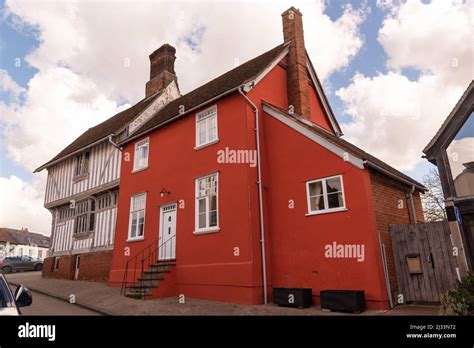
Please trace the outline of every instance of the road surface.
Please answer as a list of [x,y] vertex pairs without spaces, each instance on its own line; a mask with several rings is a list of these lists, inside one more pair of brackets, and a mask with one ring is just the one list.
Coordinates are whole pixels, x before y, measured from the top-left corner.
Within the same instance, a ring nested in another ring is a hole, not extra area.
[[[77,316],[100,315],[99,313],[89,310],[56,298],[48,296],[32,291],[31,291],[33,298],[33,302],[31,306],[21,308],[22,314],[26,316],[31,315],[39,315],[43,316],[50,315],[72,315]],[[13,293],[16,287],[12,286]]]

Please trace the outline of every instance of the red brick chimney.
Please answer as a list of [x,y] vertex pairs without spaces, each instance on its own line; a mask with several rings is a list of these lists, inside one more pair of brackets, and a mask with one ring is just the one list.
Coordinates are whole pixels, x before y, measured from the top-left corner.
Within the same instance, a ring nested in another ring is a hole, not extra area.
[[301,11],[292,7],[282,13],[284,42],[290,42],[288,60],[287,78],[288,100],[289,106],[293,106],[294,112],[310,120],[310,116],[309,89],[308,81],[306,53],[304,41],[302,18]]
[[150,62],[150,80],[146,84],[146,97],[147,97],[167,87],[173,80],[177,83],[177,77],[174,70],[174,64],[176,57],[175,55],[176,51],[174,47],[168,44],[164,44],[149,56]]

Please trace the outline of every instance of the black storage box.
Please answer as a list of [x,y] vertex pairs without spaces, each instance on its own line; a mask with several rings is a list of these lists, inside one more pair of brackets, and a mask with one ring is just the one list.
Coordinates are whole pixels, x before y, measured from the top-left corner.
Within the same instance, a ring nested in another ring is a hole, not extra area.
[[355,312],[359,313],[364,311],[366,308],[365,294],[364,291],[356,290],[325,290],[320,292],[321,309],[328,309],[332,311],[349,312]]
[[312,288],[273,288],[273,302],[278,305],[281,306],[299,308],[309,308],[312,304]]

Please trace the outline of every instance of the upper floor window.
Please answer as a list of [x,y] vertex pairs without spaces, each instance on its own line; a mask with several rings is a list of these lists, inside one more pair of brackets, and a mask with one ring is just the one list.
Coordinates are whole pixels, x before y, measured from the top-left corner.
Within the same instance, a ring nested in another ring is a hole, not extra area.
[[118,190],[113,190],[115,191],[107,192],[98,196],[97,197],[97,208],[98,210],[107,209],[116,206],[117,202]]
[[149,140],[149,139],[150,138],[147,138],[135,143],[134,162],[133,169],[134,171],[146,168],[148,165]]
[[88,173],[89,171],[89,164],[90,152],[86,152],[82,153],[76,157],[76,161],[75,176],[77,176]]
[[307,194],[308,214],[316,214],[336,211],[345,210],[345,203],[343,186],[342,175],[335,176],[307,182]]
[[59,208],[58,213],[58,221],[62,221],[74,218],[74,209],[71,205],[67,204],[69,205],[65,205]]
[[131,197],[130,213],[129,228],[128,239],[131,240],[138,239],[142,239],[144,235],[145,210],[146,206],[146,193],[142,193]]
[[91,199],[87,199],[76,203],[75,210],[75,214],[74,233],[76,234],[81,233],[85,233],[94,230],[95,222],[95,217],[94,213],[95,209],[95,200]]
[[214,106],[196,114],[196,148],[213,142],[218,140],[217,133],[217,108],[214,104]]
[[196,231],[214,229],[218,229],[218,173],[217,173],[196,179]]

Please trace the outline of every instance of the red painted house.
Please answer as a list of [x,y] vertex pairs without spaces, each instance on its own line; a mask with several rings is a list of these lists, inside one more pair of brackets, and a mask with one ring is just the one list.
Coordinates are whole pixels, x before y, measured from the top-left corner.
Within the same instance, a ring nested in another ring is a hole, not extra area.
[[[392,223],[408,223],[423,219],[419,193],[425,189],[422,185],[341,138],[342,133],[305,49],[301,13],[293,7],[282,14],[284,43],[169,103],[150,118],[134,126],[134,131],[117,144],[122,147],[121,179],[114,251],[109,283],[114,286],[125,286],[129,295],[144,295],[148,298],[183,295],[189,297],[248,304],[259,304],[267,301],[276,287],[311,288],[314,302],[318,303],[320,290],[335,289],[364,290],[369,309],[389,308],[389,295],[398,292],[388,227]],[[147,84],[147,95],[156,93],[177,79],[174,70],[174,48],[167,46],[151,56],[151,79]]]

